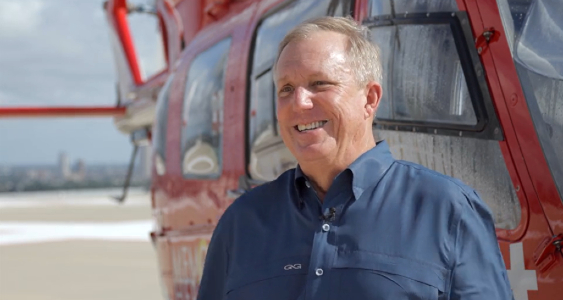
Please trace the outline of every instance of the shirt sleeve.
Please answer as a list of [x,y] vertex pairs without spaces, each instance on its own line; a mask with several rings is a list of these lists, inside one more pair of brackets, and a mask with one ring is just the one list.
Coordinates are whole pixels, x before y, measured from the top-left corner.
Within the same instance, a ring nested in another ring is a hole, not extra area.
[[488,208],[475,192],[462,201],[455,245],[455,263],[453,274],[450,299],[471,300],[483,299],[496,300],[512,300],[513,298],[504,263],[498,244],[492,216]]
[[219,222],[213,233],[207,252],[204,267],[203,274],[200,283],[197,300],[220,300],[224,299],[225,293],[225,287],[227,279],[228,267],[227,235],[228,233],[222,223],[226,222],[222,218]]

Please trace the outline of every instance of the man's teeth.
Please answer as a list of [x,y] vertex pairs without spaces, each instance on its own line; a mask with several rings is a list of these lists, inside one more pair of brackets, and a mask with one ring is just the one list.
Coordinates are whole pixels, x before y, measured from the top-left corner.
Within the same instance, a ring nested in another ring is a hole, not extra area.
[[309,124],[301,125],[297,125],[297,129],[301,132],[302,131],[315,129],[323,126],[327,121],[317,121],[319,122],[314,122]]

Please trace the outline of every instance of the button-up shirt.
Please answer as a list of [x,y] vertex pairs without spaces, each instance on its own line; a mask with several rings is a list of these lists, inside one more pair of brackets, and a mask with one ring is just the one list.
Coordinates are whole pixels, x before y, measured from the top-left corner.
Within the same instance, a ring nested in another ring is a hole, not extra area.
[[386,142],[380,142],[377,146],[365,153],[337,176],[321,202],[299,167],[288,171],[275,180],[253,189],[235,201],[225,212],[215,230],[209,246],[198,299],[205,300],[282,300],[379,299],[383,300],[416,299],[510,300],[512,296],[496,237],[494,224],[490,211],[474,190],[459,181],[412,163],[393,159]]

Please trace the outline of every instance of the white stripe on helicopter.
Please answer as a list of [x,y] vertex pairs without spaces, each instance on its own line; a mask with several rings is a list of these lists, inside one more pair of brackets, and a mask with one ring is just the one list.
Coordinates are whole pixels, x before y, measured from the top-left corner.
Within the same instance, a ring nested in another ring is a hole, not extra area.
[[514,300],[528,300],[528,290],[538,290],[536,271],[534,270],[525,270],[523,248],[522,243],[514,243],[510,245],[510,262],[511,268],[507,270],[508,275],[514,296]]

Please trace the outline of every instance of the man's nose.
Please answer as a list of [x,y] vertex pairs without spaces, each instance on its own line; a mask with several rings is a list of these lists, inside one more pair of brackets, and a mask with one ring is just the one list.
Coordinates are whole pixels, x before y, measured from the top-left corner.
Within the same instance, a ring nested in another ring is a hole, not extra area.
[[312,95],[312,93],[305,88],[301,87],[297,87],[295,90],[294,95],[293,107],[296,111],[309,109],[313,108]]

